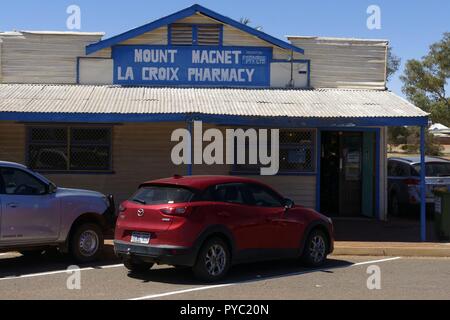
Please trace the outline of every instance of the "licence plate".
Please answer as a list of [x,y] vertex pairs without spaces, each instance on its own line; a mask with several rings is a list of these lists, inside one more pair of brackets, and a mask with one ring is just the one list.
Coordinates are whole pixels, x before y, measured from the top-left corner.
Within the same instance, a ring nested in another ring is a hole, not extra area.
[[131,241],[132,243],[143,244],[149,244],[151,237],[151,235],[147,233],[133,232],[132,234]]

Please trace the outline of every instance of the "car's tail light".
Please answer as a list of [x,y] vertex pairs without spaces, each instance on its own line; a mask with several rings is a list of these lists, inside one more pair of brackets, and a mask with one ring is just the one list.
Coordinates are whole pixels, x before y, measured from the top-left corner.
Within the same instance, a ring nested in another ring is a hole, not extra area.
[[122,203],[119,207],[119,213],[122,213],[126,211],[127,209]]
[[420,183],[420,181],[416,179],[405,179],[404,181],[407,186],[418,186]]
[[169,208],[164,208],[160,210],[163,214],[170,215],[175,215],[182,216],[187,215],[191,212],[191,208],[189,207],[167,207]]

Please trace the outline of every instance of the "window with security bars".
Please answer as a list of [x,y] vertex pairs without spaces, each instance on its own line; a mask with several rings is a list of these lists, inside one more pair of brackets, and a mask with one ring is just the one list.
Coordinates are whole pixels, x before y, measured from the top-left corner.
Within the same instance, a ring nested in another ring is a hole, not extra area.
[[[280,130],[279,135],[279,170],[278,174],[282,175],[311,174],[316,173],[316,130],[301,130],[294,129],[290,130]],[[260,174],[261,167],[267,167],[260,164],[249,164],[249,146],[247,140],[245,149],[246,157],[246,165],[234,165],[233,172],[237,174]],[[269,154],[272,153],[270,149],[271,145],[269,136],[268,146]]]
[[28,133],[27,159],[28,165],[31,169],[43,171],[74,172],[106,172],[112,170],[111,159],[112,129],[108,127],[27,127]]
[[174,24],[169,27],[170,39],[170,45],[189,45],[212,46],[220,46],[222,41],[221,36],[222,25],[213,25],[203,24],[194,25],[178,24]]

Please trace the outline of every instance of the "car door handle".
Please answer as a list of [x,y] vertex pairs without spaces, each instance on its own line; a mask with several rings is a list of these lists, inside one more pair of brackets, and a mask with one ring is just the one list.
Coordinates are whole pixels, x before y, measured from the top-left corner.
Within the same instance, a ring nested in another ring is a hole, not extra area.
[[17,208],[18,206],[18,204],[16,203],[12,203],[8,204],[8,207],[13,208]]

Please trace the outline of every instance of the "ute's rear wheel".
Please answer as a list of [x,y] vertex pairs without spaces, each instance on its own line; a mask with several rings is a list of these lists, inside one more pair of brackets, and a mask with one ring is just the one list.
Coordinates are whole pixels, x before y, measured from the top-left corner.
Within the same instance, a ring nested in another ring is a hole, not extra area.
[[322,266],[325,262],[327,258],[328,251],[328,243],[327,236],[320,230],[316,229],[311,232],[306,241],[302,257],[302,262],[311,267],[317,267]]
[[210,282],[218,281],[227,275],[231,262],[230,252],[226,243],[219,238],[214,238],[207,241],[203,246],[200,251],[195,265],[193,268],[194,275],[199,279],[203,281]]
[[102,229],[96,224],[91,223],[87,223],[79,226],[75,230],[71,239],[71,252],[74,258],[79,262],[84,263],[91,262],[97,260],[102,252],[104,244],[104,239]]

